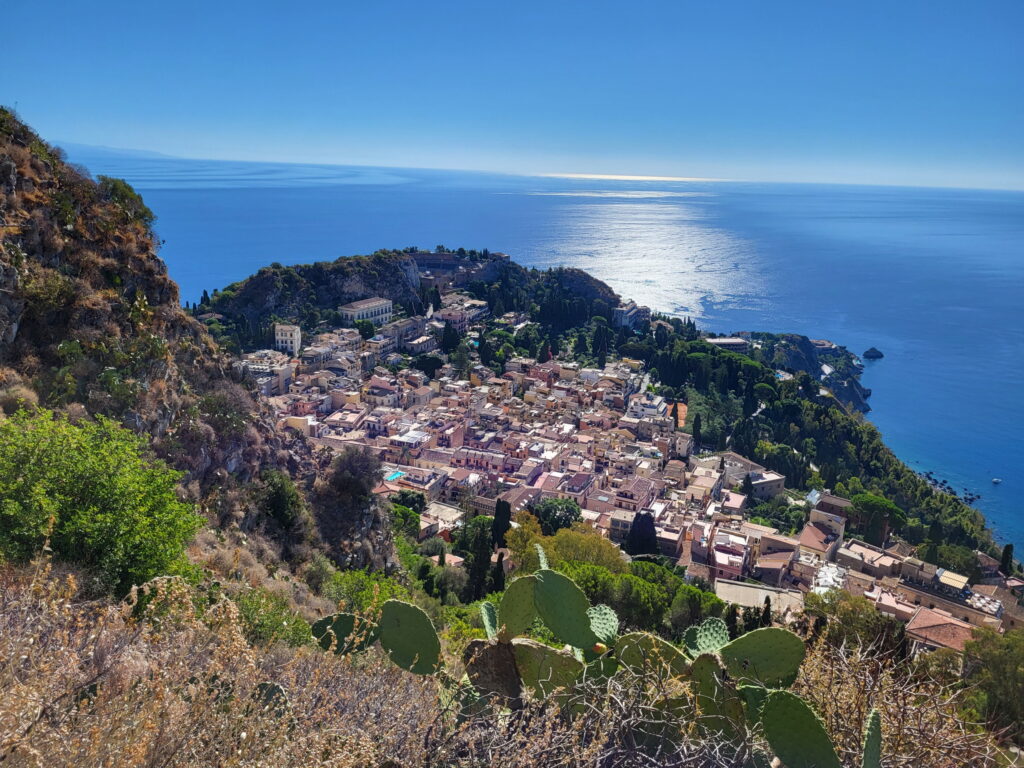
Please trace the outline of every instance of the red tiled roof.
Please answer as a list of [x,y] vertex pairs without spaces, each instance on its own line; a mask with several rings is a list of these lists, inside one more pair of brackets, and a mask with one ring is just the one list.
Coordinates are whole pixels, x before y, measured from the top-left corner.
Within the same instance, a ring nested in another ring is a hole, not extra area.
[[907,634],[932,646],[950,648],[959,652],[963,652],[966,642],[972,638],[973,627],[969,624],[951,616],[922,606],[918,610],[910,620],[906,627]]

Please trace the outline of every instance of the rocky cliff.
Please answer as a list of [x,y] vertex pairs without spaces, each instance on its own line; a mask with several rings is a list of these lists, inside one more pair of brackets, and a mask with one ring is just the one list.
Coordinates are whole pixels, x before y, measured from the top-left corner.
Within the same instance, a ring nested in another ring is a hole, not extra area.
[[[38,403],[74,414],[105,415],[150,438],[154,451],[184,473],[183,492],[202,505],[213,523],[252,532],[263,524],[257,501],[261,475],[266,469],[283,468],[309,488],[329,458],[315,457],[304,441],[283,437],[273,429],[270,416],[244,383],[233,378],[230,360],[202,323],[180,307],[178,289],[157,253],[153,214],[128,183],[104,177],[93,180],[86,170],[65,163],[62,151],[47,144],[9,110],[0,108],[0,408],[9,412]],[[321,283],[311,274],[300,283],[313,293],[347,296],[388,287],[395,299],[415,295],[418,277],[407,258],[380,258],[375,280],[339,269]],[[373,542],[372,557],[360,558],[361,564],[382,565],[391,540],[376,517],[368,527],[364,520],[340,521],[331,533],[340,539],[329,544],[361,550],[364,536]],[[272,305],[286,294],[301,300],[285,281],[300,279],[270,267],[249,280],[244,292],[253,307]],[[286,550],[310,531],[277,532]]]

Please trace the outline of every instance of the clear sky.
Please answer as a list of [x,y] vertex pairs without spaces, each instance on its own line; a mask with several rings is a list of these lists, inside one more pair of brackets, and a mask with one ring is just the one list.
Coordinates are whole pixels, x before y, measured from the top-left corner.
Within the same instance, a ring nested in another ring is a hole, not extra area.
[[530,173],[591,173],[670,175],[762,180],[823,181],[1024,188],[1024,0],[731,0],[472,2],[221,1],[140,2],[4,0],[0,102],[13,106],[48,139],[156,151],[191,157],[477,169]]

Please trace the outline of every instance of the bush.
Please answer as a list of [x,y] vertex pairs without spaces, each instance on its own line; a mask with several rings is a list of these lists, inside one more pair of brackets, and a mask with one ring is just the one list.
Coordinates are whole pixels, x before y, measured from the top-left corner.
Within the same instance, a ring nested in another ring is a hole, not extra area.
[[294,647],[306,644],[311,641],[311,633],[309,624],[290,608],[287,599],[260,588],[253,588],[242,593],[234,600],[239,610],[242,628],[247,640],[255,646],[268,646],[278,641]]
[[291,479],[286,473],[276,470],[269,470],[263,473],[264,488],[261,497],[261,505],[265,512],[284,528],[290,528],[301,515],[304,507],[302,497]]
[[190,568],[184,554],[186,545],[203,522],[190,506],[177,499],[176,487],[180,474],[144,454],[144,440],[105,418],[77,423],[42,409],[32,414],[22,411],[0,423],[0,555],[15,561],[26,561],[40,552],[47,539],[56,558],[79,564],[98,574],[106,587],[120,594],[157,576],[184,573]]

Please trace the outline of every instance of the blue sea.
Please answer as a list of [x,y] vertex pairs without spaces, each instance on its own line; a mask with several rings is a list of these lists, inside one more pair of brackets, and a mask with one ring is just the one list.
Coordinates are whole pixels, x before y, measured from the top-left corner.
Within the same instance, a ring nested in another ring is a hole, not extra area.
[[895,452],[917,471],[931,470],[959,490],[982,494],[978,504],[999,537],[1024,551],[1024,192],[795,184],[589,180],[421,170],[188,160],[75,147],[68,154],[93,172],[124,177],[139,189],[156,215],[163,256],[186,301],[242,278],[269,262],[300,263],[411,245],[480,248],[503,251],[525,266],[577,266],[608,282],[618,292],[661,311],[694,317],[700,326],[716,331],[765,330],[829,338],[859,354],[874,345],[886,356],[868,364],[862,382],[873,390],[871,418]]

